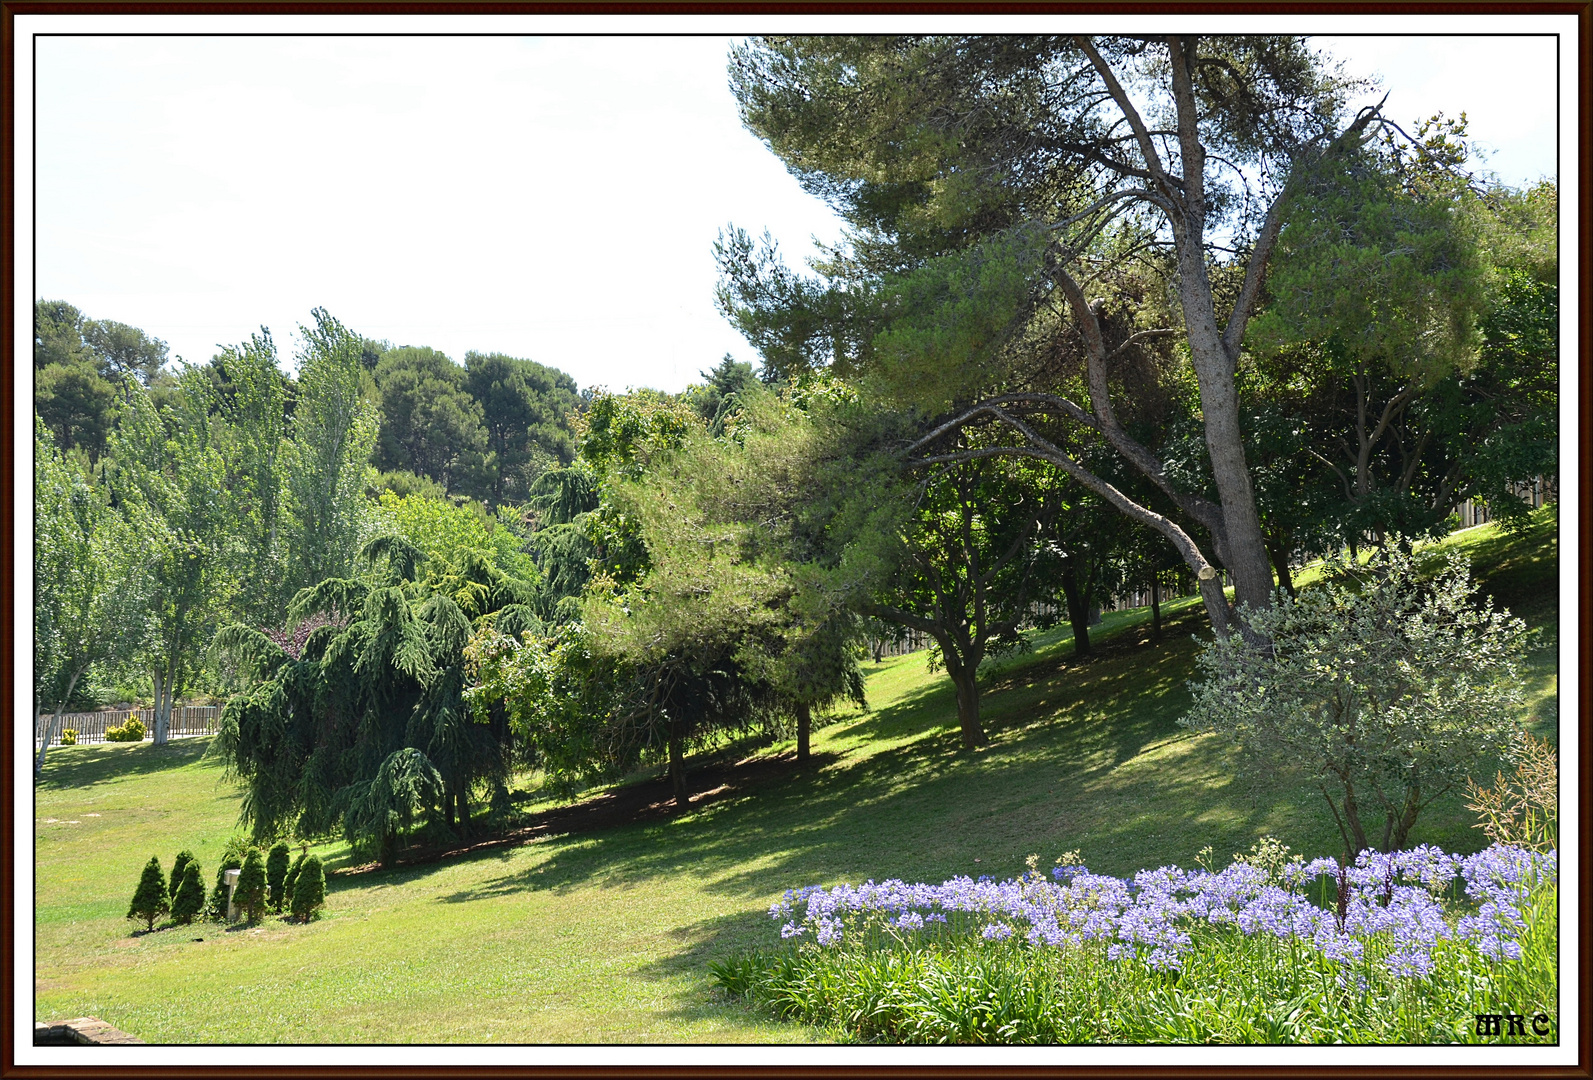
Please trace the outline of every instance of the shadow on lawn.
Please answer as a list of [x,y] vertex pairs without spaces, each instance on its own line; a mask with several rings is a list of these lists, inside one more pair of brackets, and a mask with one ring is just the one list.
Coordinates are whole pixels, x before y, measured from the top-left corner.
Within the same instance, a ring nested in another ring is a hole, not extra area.
[[[1193,649],[1168,643],[1149,676],[1127,639],[1081,664],[1053,661],[1004,676],[988,694],[991,745],[971,753],[962,749],[948,691],[928,691],[852,722],[847,735],[924,734],[907,745],[888,748],[863,758],[821,757],[801,768],[788,756],[747,760],[720,771],[694,769],[690,778],[699,793],[685,813],[672,810],[663,783],[635,785],[633,797],[645,804],[626,821],[610,819],[603,828],[545,830],[548,853],[537,865],[441,899],[458,903],[525,890],[562,889],[597,880],[603,888],[633,886],[686,867],[707,878],[706,891],[760,897],[812,882],[890,877],[936,881],[955,873],[1010,875],[1021,871],[1024,846],[1055,835],[1075,803],[1110,784],[1112,771],[1150,746],[1186,737],[1174,722],[1188,701],[1182,685]],[[565,826],[601,811],[586,804],[557,811],[571,815]],[[1132,685],[1134,707],[1114,711],[1112,695]],[[993,836],[1012,850],[990,849]]]
[[[100,744],[66,747],[52,746],[46,754],[44,771],[36,785],[41,789],[89,787],[100,783],[123,780],[128,777],[166,771],[178,766],[200,762],[212,741],[211,736],[170,740],[165,747],[157,747],[148,741],[138,744]],[[216,769],[220,772],[220,762],[214,762]]]

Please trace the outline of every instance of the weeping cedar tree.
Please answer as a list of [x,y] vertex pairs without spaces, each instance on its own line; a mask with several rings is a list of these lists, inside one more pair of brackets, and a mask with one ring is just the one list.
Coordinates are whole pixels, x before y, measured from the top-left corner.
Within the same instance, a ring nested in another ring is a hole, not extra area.
[[1462,781],[1481,759],[1502,754],[1519,731],[1518,708],[1522,700],[1518,667],[1527,633],[1523,622],[1476,600],[1463,555],[1452,554],[1434,580],[1424,583],[1414,560],[1394,546],[1374,552],[1370,563],[1329,562],[1325,581],[1291,598],[1281,593],[1273,609],[1248,614],[1272,643],[1272,656],[1246,648],[1234,638],[1212,640],[1198,659],[1205,680],[1192,685],[1195,706],[1179,723],[1199,731],[1216,732],[1243,748],[1249,761],[1264,769],[1291,768],[1318,787],[1331,809],[1351,856],[1369,847],[1367,814],[1382,813],[1381,851],[1402,849],[1420,811]]
[[[1225,634],[1235,617],[1207,551],[1229,572],[1237,603],[1259,612],[1272,604],[1272,578],[1244,446],[1235,378],[1246,328],[1262,289],[1293,191],[1304,175],[1390,127],[1375,106],[1345,118],[1346,84],[1299,37],[1191,36],[1148,38],[1063,36],[763,37],[734,50],[730,75],[745,124],[780,156],[807,190],[825,199],[852,227],[847,243],[817,264],[818,278],[801,278],[736,229],[720,241],[721,306],[780,376],[827,365],[860,375],[942,417],[909,452],[923,462],[943,460],[940,441],[970,422],[994,422],[1012,433],[1007,450],[1047,459],[1127,516],[1166,537],[1195,575],[1214,628]],[[1109,363],[1117,352],[1153,337],[1180,337],[1199,401],[1206,485],[1192,485],[1119,420],[1123,388],[1112,384]],[[1114,338],[1104,328],[1101,294],[1134,263],[1165,273],[1181,313]],[[1012,377],[1013,361],[1066,340],[1083,349],[1086,401],[1082,404]],[[1041,418],[1110,449],[1155,488],[1167,512],[1135,499],[1082,462],[1069,439],[1047,438]]]
[[246,785],[243,816],[260,838],[290,830],[305,838],[341,830],[350,841],[390,863],[399,832],[420,820],[442,820],[449,828],[468,835],[471,790],[480,780],[502,786],[512,765],[509,731],[502,716],[479,722],[461,698],[465,687],[463,651],[472,631],[470,618],[529,617],[530,585],[507,575],[484,552],[462,551],[445,563],[398,537],[389,535],[369,540],[359,554],[371,571],[366,579],[333,578],[298,593],[288,611],[294,621],[324,618],[294,653],[256,630],[233,624],[217,638],[259,682],[224,709],[216,750]]

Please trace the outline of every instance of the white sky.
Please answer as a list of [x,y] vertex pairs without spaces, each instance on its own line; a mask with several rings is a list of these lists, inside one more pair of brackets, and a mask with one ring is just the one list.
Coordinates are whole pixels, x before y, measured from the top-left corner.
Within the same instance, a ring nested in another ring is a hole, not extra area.
[[[584,385],[683,387],[727,352],[749,361],[756,355],[714,310],[712,241],[726,222],[775,235],[793,263],[812,253],[810,237],[837,240],[839,224],[740,123],[725,77],[729,37],[391,37],[57,36],[37,39],[36,298],[67,299],[89,315],[138,325],[194,362],[266,324],[291,364],[295,328],[318,304],[367,337],[438,348],[460,361],[467,350],[502,351],[557,366]],[[1521,184],[1556,174],[1554,38],[1542,37],[1338,37],[1321,43],[1358,73],[1382,75],[1391,116],[1402,123],[1438,110],[1467,112],[1473,135],[1505,182]]]

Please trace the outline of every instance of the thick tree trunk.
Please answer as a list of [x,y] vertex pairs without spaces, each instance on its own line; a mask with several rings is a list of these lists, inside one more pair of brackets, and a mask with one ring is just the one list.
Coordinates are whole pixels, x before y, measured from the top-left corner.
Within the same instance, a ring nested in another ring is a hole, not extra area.
[[457,804],[457,832],[462,837],[468,837],[472,832],[470,821],[471,815],[467,785],[460,784],[455,787],[455,796]]
[[1281,543],[1272,543],[1268,542],[1267,547],[1273,568],[1276,572],[1279,587],[1283,588],[1289,597],[1294,598],[1297,594],[1292,581],[1287,550]]
[[[1244,451],[1234,374],[1239,352],[1238,332],[1227,341],[1218,325],[1204,242],[1207,209],[1205,181],[1206,149],[1201,143],[1197,102],[1192,75],[1194,59],[1177,39],[1169,39],[1169,67],[1176,113],[1183,185],[1181,192],[1168,187],[1165,194],[1176,203],[1172,214],[1179,296],[1192,363],[1197,380],[1208,453],[1222,514],[1222,536],[1215,536],[1220,558],[1233,581],[1235,607],[1270,608],[1272,595],[1272,579]],[[1240,627],[1253,646],[1266,644],[1248,628]]]
[[1088,654],[1090,650],[1089,627],[1090,604],[1088,598],[1079,587],[1076,575],[1071,569],[1061,575],[1061,583],[1075,644],[1074,656],[1079,657]]
[[1420,808],[1420,785],[1413,785],[1407,793],[1405,801],[1397,812],[1391,806],[1385,824],[1385,833],[1383,849],[1385,853],[1403,850]]
[[686,787],[684,758],[682,740],[677,736],[672,734],[668,740],[669,760],[669,775],[674,801],[677,808],[685,808],[689,802]]
[[1161,631],[1161,622],[1158,574],[1152,573],[1150,580],[1150,601],[1152,621],[1151,635],[1153,639],[1159,638]]
[[810,757],[811,713],[809,704],[805,702],[797,703],[795,711],[797,723],[797,759],[799,763],[806,763]]
[[958,664],[954,666],[948,656],[947,669],[955,687],[959,722],[964,749],[971,749],[989,744],[980,720],[976,666]]
[[385,829],[379,843],[377,856],[379,865],[385,868],[391,865],[394,857],[396,842],[395,833],[389,829]]
[[1344,815],[1349,827],[1350,835],[1355,849],[1349,853],[1352,859],[1362,851],[1370,847],[1366,837],[1365,829],[1360,817],[1358,801],[1352,788],[1347,788],[1344,800]]
[[443,797],[444,818],[446,826],[451,830],[455,828],[454,794],[452,785],[445,783]]

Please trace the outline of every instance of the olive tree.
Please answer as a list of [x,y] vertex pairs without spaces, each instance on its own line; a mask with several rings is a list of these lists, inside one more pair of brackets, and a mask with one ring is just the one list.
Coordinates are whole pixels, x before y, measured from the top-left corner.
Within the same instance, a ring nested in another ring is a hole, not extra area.
[[1502,754],[1519,731],[1520,662],[1527,633],[1524,623],[1486,601],[1478,604],[1463,556],[1451,555],[1434,578],[1424,581],[1416,561],[1396,546],[1377,551],[1367,564],[1329,563],[1326,580],[1292,598],[1280,590],[1271,609],[1246,614],[1271,641],[1270,653],[1247,648],[1237,636],[1215,638],[1198,658],[1204,681],[1193,684],[1194,705],[1181,724],[1231,739],[1261,768],[1291,767],[1315,784],[1328,803],[1350,853],[1369,848],[1367,814],[1382,813],[1381,851],[1402,848],[1421,809],[1463,781],[1482,759]]

